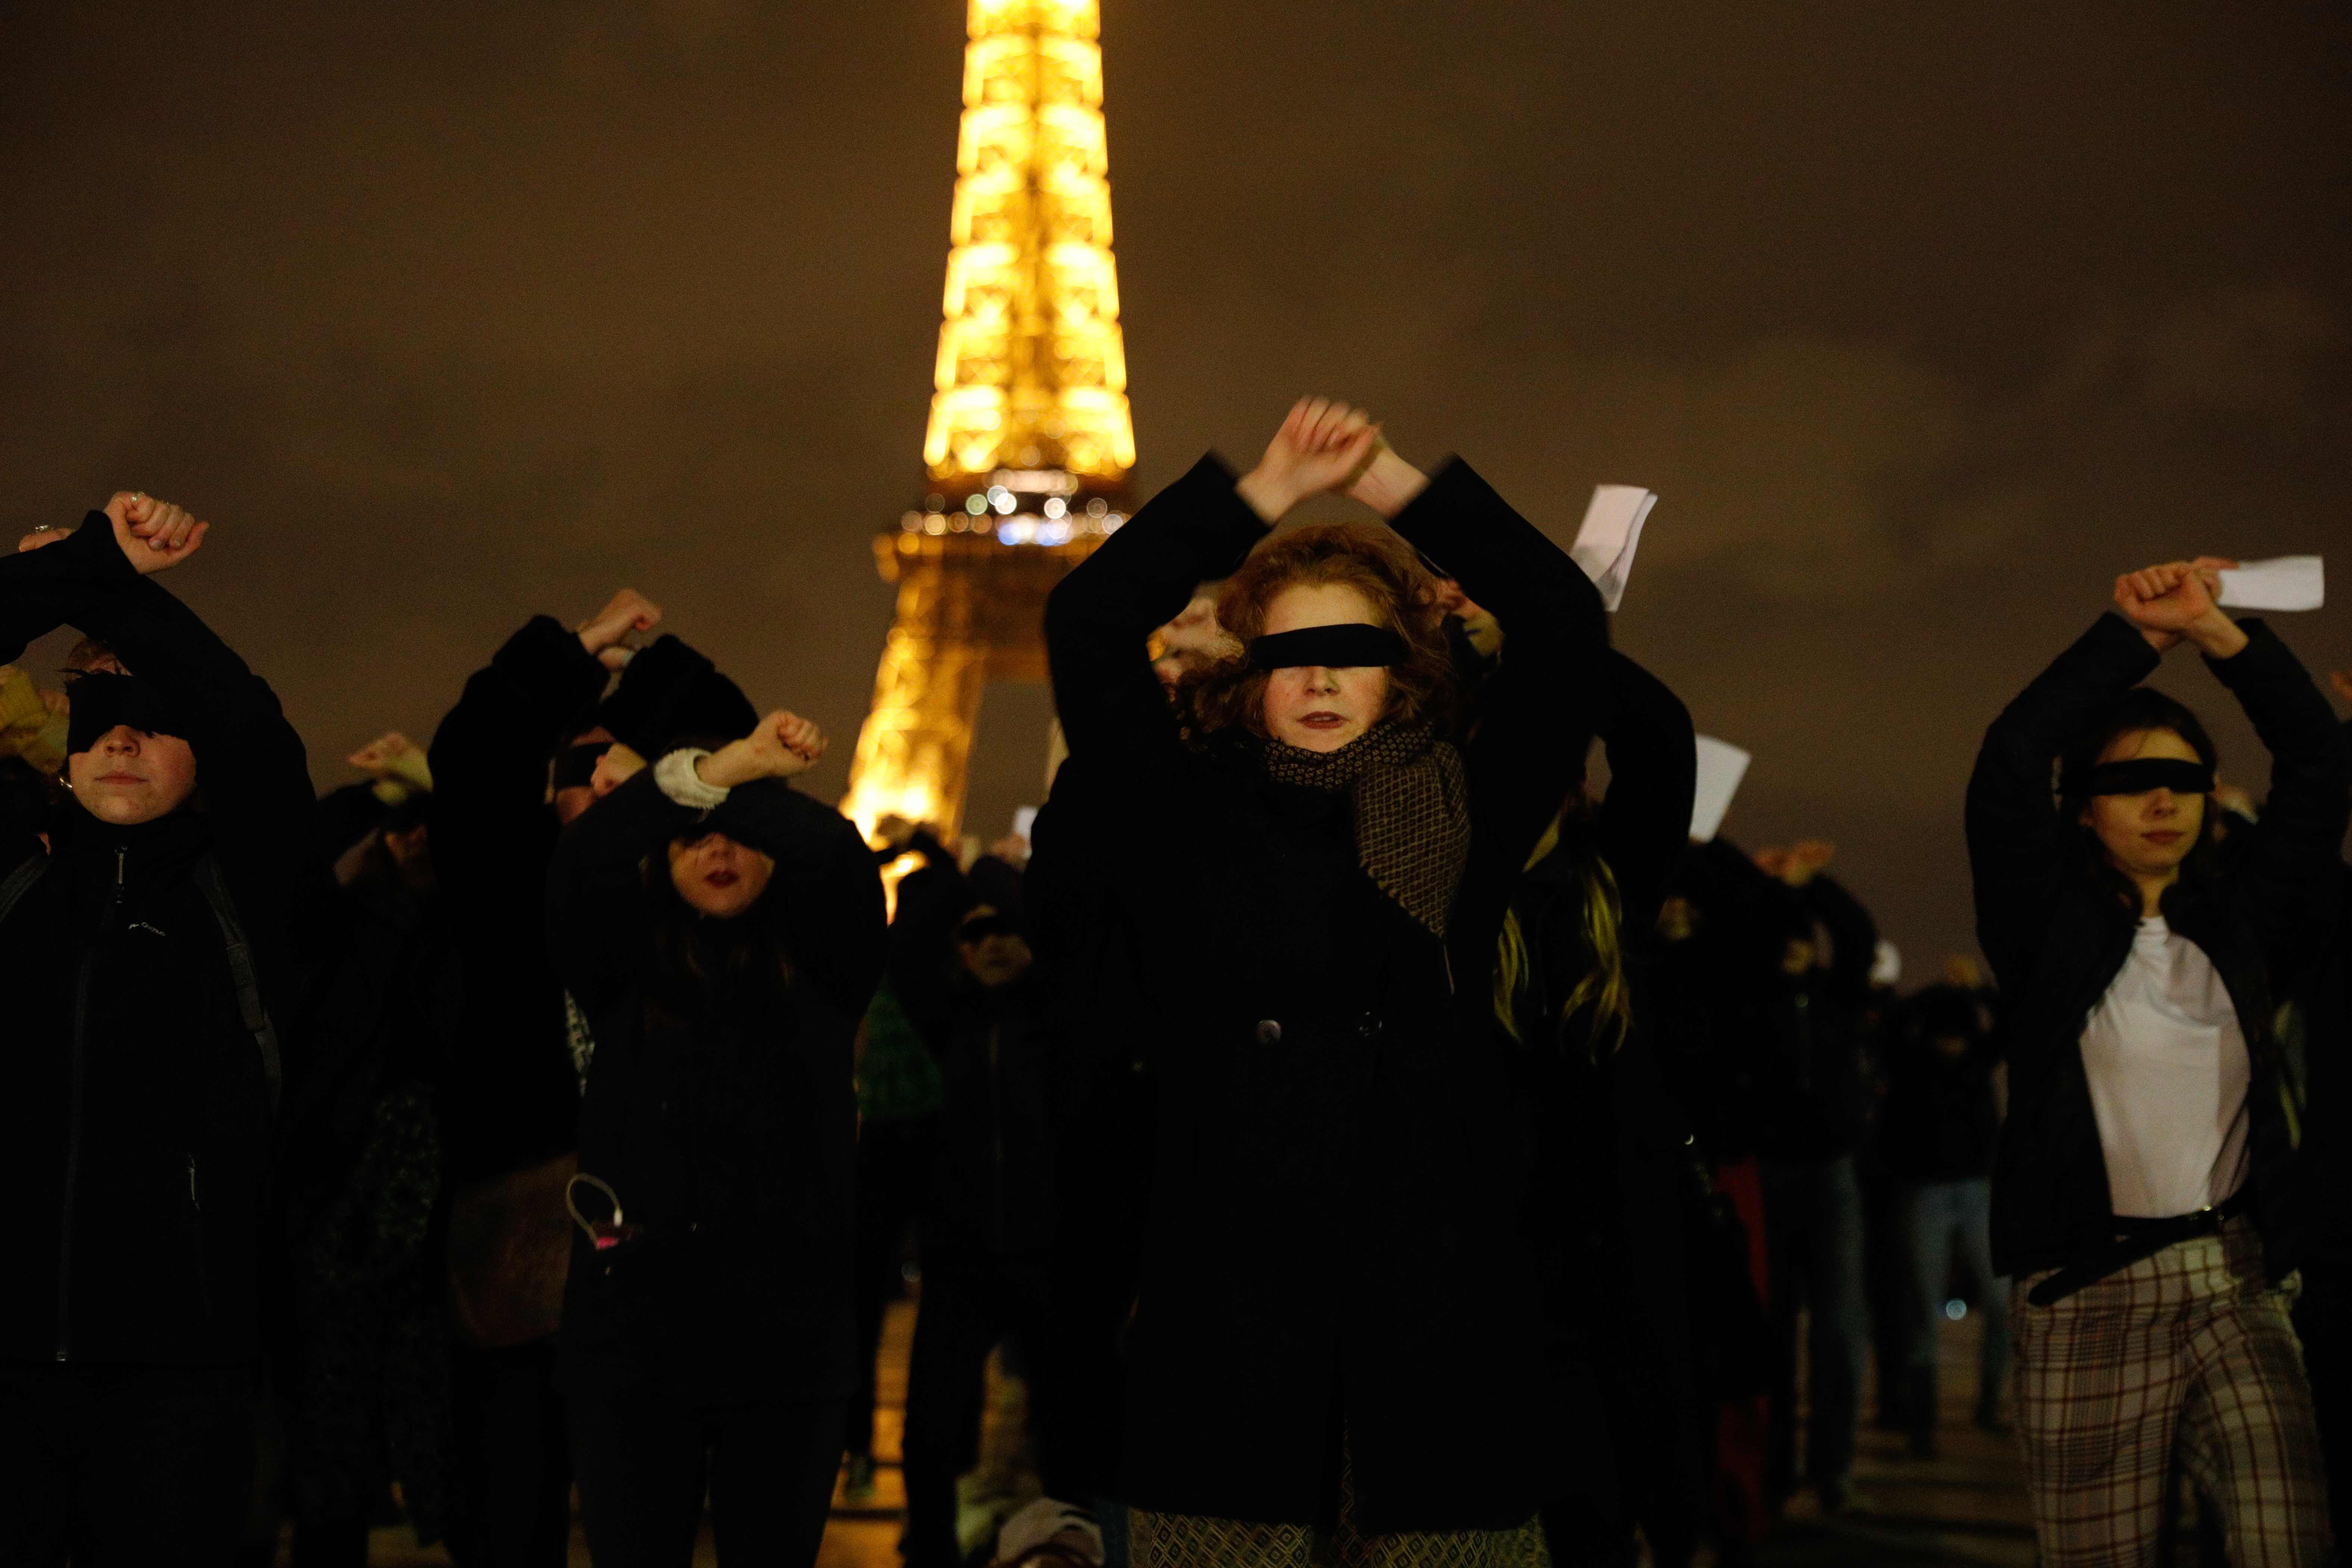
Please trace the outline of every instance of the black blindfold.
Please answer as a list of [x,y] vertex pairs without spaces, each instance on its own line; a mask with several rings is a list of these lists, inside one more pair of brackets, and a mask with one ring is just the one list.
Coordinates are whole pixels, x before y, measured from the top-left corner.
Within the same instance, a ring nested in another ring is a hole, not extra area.
[[95,671],[79,674],[69,688],[68,754],[89,752],[103,736],[121,725],[150,735],[160,734],[185,738],[184,730],[154,687],[137,677],[105,671]]
[[590,786],[599,761],[614,742],[603,742],[571,746],[558,754],[553,762],[552,786],[559,791],[569,788]]
[[1302,667],[1335,668],[1396,666],[1409,661],[1410,648],[1402,637],[1389,628],[1362,623],[1345,623],[1309,627],[1255,638],[1247,647],[1251,668],[1261,670]]
[[2210,794],[2215,784],[2213,770],[2205,763],[2176,759],[2139,759],[2099,764],[2064,781],[2063,794],[2072,797],[2139,795],[2163,787],[2179,795]]

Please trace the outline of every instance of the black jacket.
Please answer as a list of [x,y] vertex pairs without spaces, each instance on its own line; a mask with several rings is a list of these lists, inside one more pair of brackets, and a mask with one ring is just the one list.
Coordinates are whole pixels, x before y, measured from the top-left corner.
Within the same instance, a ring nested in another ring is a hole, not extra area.
[[982,1256],[1044,1252],[1055,1237],[1055,1147],[1049,1084],[1052,1058],[1042,984],[1034,973],[992,991],[966,979],[939,1057],[945,1096],[937,1121],[937,1146],[929,1193],[920,1215],[920,1232],[926,1258],[946,1253]]
[[[551,876],[546,912],[558,974],[587,1014],[597,1042],[580,1112],[579,1167],[615,1189],[635,1237],[601,1253],[575,1235],[561,1342],[569,1376],[653,1380],[698,1399],[844,1397],[853,1384],[852,1256],[855,1120],[854,1034],[881,975],[886,925],[875,859],[855,827],[832,809],[772,781],[743,785],[707,817],[668,800],[648,769],[582,816],[561,840]],[[738,975],[704,992],[684,993],[659,970],[650,878],[666,878],[666,845],[699,823],[773,857],[777,867],[761,905],[739,919],[771,921],[795,975],[789,986],[770,973]]]
[[562,989],[548,954],[542,913],[559,826],[545,799],[550,755],[568,727],[580,723],[604,689],[607,673],[573,634],[548,616],[529,621],[472,677],[434,735],[429,755],[436,788],[431,847],[439,889],[432,900],[428,950],[421,968],[429,1023],[446,1037],[442,1114],[453,1182],[464,1185],[570,1152],[576,1139],[578,1082],[569,1052]]
[[1576,566],[1461,463],[1445,466],[1393,526],[1503,622],[1510,652],[1484,694],[1485,720],[1465,755],[1474,836],[1443,945],[1378,889],[1359,865],[1346,799],[1274,784],[1237,737],[1188,748],[1146,657],[1147,637],[1181,609],[1200,581],[1228,573],[1265,531],[1213,458],[1166,489],[1054,590],[1045,613],[1050,665],[1074,765],[1096,767],[1139,826],[1115,867],[1119,903],[1139,923],[1139,985],[1166,1018],[1152,1219],[1133,1325],[1122,1496],[1138,1507],[1237,1519],[1311,1523],[1326,1500],[1338,1416],[1346,1423],[1359,1519],[1370,1531],[1514,1527],[1530,1517],[1557,1467],[1541,1391],[1528,1379],[1542,1344],[1535,1250],[1525,1204],[1532,1137],[1489,1021],[1499,921],[1530,848],[1567,794],[1605,692],[1605,617],[1596,591]]
[[[2088,1019],[2128,955],[2138,912],[2081,870],[2073,835],[2052,797],[2053,762],[2100,705],[2153,672],[2158,654],[2127,621],[2106,615],[2013,700],[1989,730],[1968,789],[1967,823],[1979,943],[2010,1002],[2010,1110],[1993,1167],[1992,1245],[1995,1269],[2011,1276],[2065,1267],[2111,1240],[2114,1220],[2103,1155],[2079,1040]],[[2272,994],[2313,962],[2335,925],[2352,760],[2332,713],[2293,654],[2261,621],[2246,621],[2247,648],[2208,665],[2238,699],[2272,756],[2272,790],[2261,817],[2210,889],[2184,878],[2162,900],[2169,926],[2205,952],[2230,991],[2249,1049],[2252,1213],[2272,1279],[2294,1269],[2303,1226],[2289,1176],[2298,1110],[2271,1030]]]
[[1806,1161],[1835,1159],[1854,1152],[1864,1131],[1868,1096],[1865,1055],[1869,1032],[1870,981],[1877,942],[1876,927],[1867,911],[1836,879],[1818,874],[1800,889],[1768,889],[1769,906],[1778,910],[1783,934],[1810,938],[1817,923],[1832,938],[1832,956],[1795,977],[1774,970],[1759,989],[1754,1047],[1760,1058],[1757,1087],[1761,1090],[1759,1152],[1769,1158]]
[[[102,515],[93,513],[76,536],[37,552],[0,558],[0,647],[13,655],[30,638],[68,622],[102,638],[179,713],[200,765],[199,800],[156,822],[122,829],[67,806],[47,868],[0,926],[0,994],[9,997],[8,1047],[0,1091],[0,1183],[15,1217],[9,1268],[0,1277],[0,1359],[228,1364],[254,1359],[260,1346],[258,1276],[272,1129],[262,1052],[240,1012],[220,926],[194,874],[205,855],[219,866],[273,1017],[289,1023],[329,921],[303,750],[268,687],[161,584],[135,574]],[[0,877],[42,851],[28,835],[0,847]],[[283,1031],[290,1101],[301,1089],[299,1032]]]

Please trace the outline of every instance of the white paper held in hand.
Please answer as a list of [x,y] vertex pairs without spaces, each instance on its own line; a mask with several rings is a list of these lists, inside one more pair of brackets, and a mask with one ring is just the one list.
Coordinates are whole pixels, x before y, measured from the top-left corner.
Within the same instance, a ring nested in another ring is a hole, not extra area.
[[1696,761],[1696,788],[1689,837],[1696,842],[1711,842],[1717,837],[1727,810],[1752,759],[1750,752],[1711,736],[1695,736]]
[[1619,608],[1635,556],[1642,529],[1657,499],[1654,493],[1637,486],[1603,485],[1596,487],[1570,553],[1599,589],[1607,610],[1613,613]]
[[2250,563],[2220,572],[2221,590],[2217,602],[2221,607],[2283,612],[2311,611],[2324,607],[2323,557],[2299,554]]

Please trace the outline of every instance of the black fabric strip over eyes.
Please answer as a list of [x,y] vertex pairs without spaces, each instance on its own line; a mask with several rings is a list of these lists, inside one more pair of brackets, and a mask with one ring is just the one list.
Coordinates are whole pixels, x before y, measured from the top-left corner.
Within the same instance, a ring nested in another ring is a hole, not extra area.
[[1393,666],[1407,662],[1411,651],[1403,637],[1387,627],[1361,623],[1342,623],[1308,627],[1255,638],[1249,644],[1248,656],[1252,668],[1262,670],[1303,667],[1336,668]]
[[120,725],[148,734],[184,735],[154,686],[136,677],[106,671],[92,671],[78,675],[68,689],[69,705],[68,752],[78,753],[90,750],[100,739]]
[[2086,771],[2079,781],[2068,779],[2064,794],[2075,796],[2138,795],[2164,787],[2181,795],[2210,793],[2216,784],[2211,768],[2203,763],[2179,759],[2147,758],[2100,764]]
[[591,784],[598,762],[614,742],[604,742],[572,746],[559,753],[555,760],[551,784],[556,790],[587,786]]

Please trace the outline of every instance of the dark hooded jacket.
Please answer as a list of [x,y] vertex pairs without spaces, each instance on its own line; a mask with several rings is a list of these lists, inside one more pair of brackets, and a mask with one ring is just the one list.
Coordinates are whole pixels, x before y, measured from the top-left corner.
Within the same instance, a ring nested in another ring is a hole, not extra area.
[[[1992,1260],[1997,1272],[2016,1277],[2090,1259],[2115,1232],[2105,1165],[2079,1041],[2088,1020],[2129,954],[2138,912],[2093,874],[2053,795],[2053,763],[2104,704],[2155,671],[2159,656],[2126,620],[2105,615],[2013,700],[1987,732],[1968,792],[1967,820],[1979,941],[2010,1003],[2010,1109],[1993,1169]],[[2230,992],[2248,1047],[2252,1213],[2273,1280],[2294,1268],[2305,1226],[2291,1174],[2301,1108],[2272,1029],[2273,998],[2318,959],[2336,927],[2352,761],[2329,707],[2287,647],[2258,619],[2245,622],[2246,648],[2206,664],[2240,701],[2272,758],[2272,789],[2259,824],[2232,831],[2246,836],[2213,879],[2185,877],[2164,895],[2161,910],[2172,929],[2204,951]]]
[[[329,930],[303,750],[268,687],[170,593],[132,571],[103,515],[92,512],[78,535],[36,552],[0,558],[0,647],[13,655],[31,638],[68,622],[103,639],[162,699],[200,761],[199,799],[159,821],[122,828],[64,807],[47,868],[0,925],[0,987],[10,999],[6,1081],[0,1098],[0,1182],[14,1215],[10,1266],[0,1278],[0,1359],[229,1365],[259,1352],[264,1186],[271,1166],[272,1113],[264,1055],[241,1012],[221,926],[194,877],[206,857],[219,868],[273,1018],[288,1019]],[[299,1100],[303,1064],[295,1029],[282,1035],[288,1100]],[[38,841],[26,835],[0,847],[0,877],[42,853]]]
[[[655,1383],[690,1398],[811,1400],[845,1397],[851,1389],[855,1032],[882,973],[886,924],[878,869],[858,830],[834,810],[773,780],[743,784],[707,815],[670,801],[649,767],[577,821],[559,844],[547,896],[549,942],[561,978],[587,1015],[597,1043],[581,1107],[579,1167],[617,1193],[631,1237],[604,1251],[575,1235],[561,1342],[567,1378]],[[776,867],[763,900],[737,920],[765,922],[792,973],[730,965],[709,923],[686,915],[667,881],[666,846],[688,831],[719,832],[773,858]],[[664,960],[665,931],[688,947]],[[586,1212],[608,1212],[590,1194]]]
[[1491,1027],[1491,978],[1501,917],[1530,850],[1570,789],[1606,688],[1604,611],[1586,577],[1464,464],[1444,466],[1393,526],[1499,617],[1511,652],[1485,691],[1486,716],[1466,753],[1471,850],[1442,942],[1380,889],[1360,865],[1347,798],[1271,781],[1251,748],[1226,735],[1188,748],[1146,655],[1148,635],[1181,610],[1200,582],[1229,573],[1265,531],[1211,458],[1160,495],[1055,589],[1045,616],[1051,673],[1075,767],[1090,766],[1139,825],[1112,868],[1118,904],[1139,922],[1137,984],[1165,1020],[1150,1229],[1129,1343],[1130,1375],[1121,1495],[1137,1507],[1304,1525],[1320,1515],[1340,1423],[1346,1431],[1359,1520],[1370,1531],[1517,1527],[1532,1515],[1557,1468],[1557,1446],[1539,1384],[1538,1262],[1525,1205],[1532,1136]]

